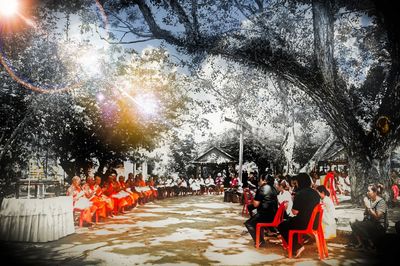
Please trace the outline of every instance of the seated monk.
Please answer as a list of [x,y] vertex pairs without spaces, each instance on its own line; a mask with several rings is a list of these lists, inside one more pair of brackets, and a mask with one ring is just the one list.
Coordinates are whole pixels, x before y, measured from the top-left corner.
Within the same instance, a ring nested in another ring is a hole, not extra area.
[[125,183],[126,188],[133,194],[136,200],[136,204],[135,202],[136,205],[139,200],[140,196],[140,192],[137,192],[135,189],[135,179],[133,173],[129,173],[128,175],[128,179]]
[[152,192],[154,198],[157,198],[158,196],[158,192],[156,187],[155,186],[155,182],[153,181],[153,177],[149,177],[149,180],[147,182],[147,186],[149,186]]
[[80,185],[80,177],[76,176],[75,175],[72,179],[72,184],[68,189],[66,195],[68,196],[72,196],[73,198],[73,204],[74,210],[78,210],[82,212],[82,216],[83,220],[84,221],[89,224],[92,224],[92,216],[95,211],[96,211],[97,207],[92,204],[85,196],[85,194]]
[[86,180],[86,183],[82,186],[82,190],[84,191],[86,197],[91,201],[93,205],[97,207],[97,212],[100,217],[106,218],[106,202],[100,197],[96,195],[95,186],[95,180],[93,176],[89,176]]
[[145,203],[146,201],[146,195],[144,189],[141,185],[141,181],[139,175],[136,175],[135,177],[134,186],[133,188],[135,192],[139,193],[139,204],[141,205]]
[[126,205],[127,207],[128,203],[125,198],[127,196],[120,193],[121,190],[119,185],[117,181],[116,180],[116,174],[113,174],[108,177],[107,183],[105,183],[105,187],[104,194],[113,199],[114,203],[114,214],[118,214],[119,212],[123,212],[122,210]]
[[132,193],[130,188],[126,185],[125,181],[125,177],[121,175],[119,178],[118,182],[120,186],[121,190],[122,191],[128,194],[127,199],[129,205],[132,206],[136,205],[137,201],[139,197],[138,194]]
[[105,189],[101,188],[101,177],[97,176],[95,178],[95,184],[93,188],[93,189],[95,192],[96,196],[101,197],[101,199],[105,202],[106,212],[110,214],[111,217],[114,209],[114,202],[111,198],[107,196],[103,193]]
[[148,202],[152,196],[153,194],[153,193],[150,188],[150,187],[147,186],[145,180],[144,182],[143,175],[141,174],[139,174],[139,187],[141,187],[145,195],[146,202]]

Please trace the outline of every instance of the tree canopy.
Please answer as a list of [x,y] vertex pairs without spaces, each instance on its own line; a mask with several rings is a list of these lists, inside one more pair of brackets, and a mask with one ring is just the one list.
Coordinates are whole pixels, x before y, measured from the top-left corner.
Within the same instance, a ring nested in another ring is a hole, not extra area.
[[[219,54],[231,59],[272,73],[291,83],[309,95],[337,137],[345,146],[349,157],[351,174],[353,178],[353,195],[355,199],[363,194],[367,184],[372,181],[388,182],[388,157],[399,141],[400,116],[399,107],[399,23],[389,1],[249,1],[245,0],[227,1],[151,1],[138,0],[134,1],[105,1],[104,4],[116,22],[115,26],[126,30],[129,34],[122,40],[126,43],[135,43],[147,38],[162,39],[190,53],[202,54],[205,58],[208,54]],[[382,123],[390,130],[381,130]]]

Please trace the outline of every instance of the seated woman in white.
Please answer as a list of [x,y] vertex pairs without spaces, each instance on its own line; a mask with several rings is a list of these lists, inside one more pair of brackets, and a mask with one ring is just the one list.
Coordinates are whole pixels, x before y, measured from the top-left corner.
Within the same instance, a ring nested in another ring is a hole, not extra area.
[[214,191],[215,187],[215,183],[213,178],[212,178],[210,174],[204,181],[205,185],[206,193],[208,194],[210,192]]
[[197,181],[197,179],[193,179],[192,183],[190,185],[191,190],[192,188],[193,193],[197,195],[199,193],[200,189],[200,181]]
[[287,181],[283,179],[279,181],[277,186],[278,194],[277,196],[278,200],[278,204],[280,204],[285,201],[287,201],[286,207],[286,211],[285,218],[294,216],[291,210],[292,210],[293,202],[291,193],[289,191],[289,185]]
[[321,201],[324,205],[323,209],[322,226],[324,231],[324,235],[325,239],[331,239],[336,237],[336,220],[335,207],[330,195],[329,191],[327,190],[325,186],[321,185],[316,188],[317,191],[321,198]]

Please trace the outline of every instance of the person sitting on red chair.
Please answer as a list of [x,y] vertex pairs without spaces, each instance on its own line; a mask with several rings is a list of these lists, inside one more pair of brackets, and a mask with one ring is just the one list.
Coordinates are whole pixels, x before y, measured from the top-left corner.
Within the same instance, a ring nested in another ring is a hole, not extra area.
[[[277,198],[277,194],[278,194],[273,185],[273,178],[268,175],[262,175],[259,180],[259,188],[256,193],[252,206],[249,208],[249,212],[256,207],[258,213],[254,215],[244,223],[247,229],[256,244],[256,227],[257,223],[266,223],[271,222],[274,218],[278,207]],[[260,240],[260,246],[265,245],[264,235],[264,231],[261,229]],[[268,176],[272,178],[272,180],[268,180]]]
[[[297,191],[293,201],[292,212],[295,216],[288,219],[279,224],[278,229],[284,241],[288,243],[289,230],[296,229],[306,229],[308,225],[311,215],[314,209],[320,202],[320,198],[319,194],[315,190],[311,188],[311,180],[310,176],[306,173],[299,173],[296,178],[298,185],[298,191]],[[297,242],[298,238],[294,236],[293,243],[293,253],[296,254],[297,259],[304,250],[304,246]]]

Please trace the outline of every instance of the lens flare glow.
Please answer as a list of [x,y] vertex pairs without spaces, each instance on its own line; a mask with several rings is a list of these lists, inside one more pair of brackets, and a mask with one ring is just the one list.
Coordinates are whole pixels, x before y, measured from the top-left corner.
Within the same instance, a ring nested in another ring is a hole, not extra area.
[[0,0],[0,14],[3,16],[9,17],[12,16],[17,13],[19,4],[17,0]]
[[156,98],[155,99],[154,95],[148,94],[141,95],[134,96],[135,101],[139,104],[140,108],[140,110],[144,113],[148,115],[155,115],[157,112],[159,108]]
[[106,99],[105,98],[104,94],[100,93],[98,93],[96,97],[98,98],[96,99],[100,102],[102,102]]
[[[8,73],[15,81],[23,86],[28,89],[34,91],[41,93],[46,93],[50,94],[69,91],[81,87],[82,82],[78,82],[71,85],[67,85],[65,86],[61,85],[59,86],[55,85],[46,87],[42,87],[34,82],[19,76],[18,72],[12,65],[6,54],[3,51],[2,43],[0,39],[0,64],[4,66],[5,69]],[[23,9],[23,3],[18,0],[0,0],[0,20],[4,17],[10,17],[15,14],[18,15],[18,19],[19,19],[36,31],[40,31],[37,25],[33,19],[23,16],[25,15],[20,14],[19,9]],[[108,18],[102,5],[99,0],[93,0],[98,12],[100,13],[101,19],[103,23],[103,27],[106,33],[108,38],[109,27],[108,22]],[[98,74],[100,68],[96,67],[93,67],[93,60],[96,61],[95,57],[88,57],[89,61],[81,64],[82,68],[85,72],[85,74],[90,76]],[[2,34],[0,31],[0,37],[1,39]]]
[[78,62],[82,68],[82,69],[87,75],[91,76],[95,76],[100,74],[100,61],[99,54],[95,51],[91,50],[84,53],[79,57]]
[[139,109],[139,111],[146,115],[150,116],[154,116],[158,113],[160,108],[158,103],[157,98],[155,95],[148,93],[143,94],[139,94],[134,97],[133,97],[129,94],[123,89],[119,87],[118,88],[119,92],[121,92],[121,94],[125,96],[136,105]]

